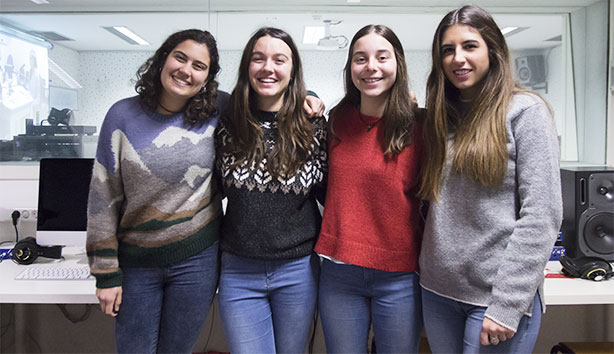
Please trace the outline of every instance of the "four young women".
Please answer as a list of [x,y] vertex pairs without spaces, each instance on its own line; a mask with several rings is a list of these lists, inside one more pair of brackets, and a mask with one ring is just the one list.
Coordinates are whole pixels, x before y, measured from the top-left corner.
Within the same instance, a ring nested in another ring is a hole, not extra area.
[[[302,353],[318,296],[328,353],[365,353],[370,323],[378,353],[417,352],[423,319],[432,352],[530,352],[535,344],[543,305],[543,271],[562,218],[556,132],[547,104],[536,94],[519,88],[513,80],[506,41],[491,16],[477,6],[466,6],[446,14],[435,33],[432,50],[433,67],[427,82],[427,114],[412,107],[403,49],[396,35],[387,26],[365,26],[352,39],[345,69],[346,95],[331,112],[327,138],[324,118],[308,118],[302,108],[306,96],[298,52],[289,34],[275,28],[262,28],[251,37],[242,55],[237,84],[215,134],[221,194],[213,181],[213,131],[228,96],[216,92],[217,52],[212,38],[171,37],[140,70],[139,97],[121,101],[112,107],[102,127],[90,198],[87,250],[103,310],[114,317],[123,301],[116,323],[118,351],[130,351],[146,342],[151,351],[190,351],[210,304],[217,280],[217,232],[220,225],[222,258],[219,288],[220,312],[232,353]],[[183,281],[203,284],[187,293],[172,284]],[[423,237],[420,198],[429,204]],[[322,202],[327,179],[326,199],[322,224],[315,198]],[[148,338],[137,337],[131,330],[148,325]],[[220,194],[228,198],[226,214],[221,222]],[[156,310],[152,316],[135,315],[144,308]]]

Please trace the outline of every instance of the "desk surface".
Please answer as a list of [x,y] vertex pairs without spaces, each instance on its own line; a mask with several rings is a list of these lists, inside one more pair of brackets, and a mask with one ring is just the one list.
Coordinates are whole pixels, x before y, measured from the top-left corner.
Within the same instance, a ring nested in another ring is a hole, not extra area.
[[[95,280],[15,280],[16,276],[29,266],[15,264],[10,260],[5,260],[0,265],[0,303],[90,303],[94,304],[98,303],[95,293]],[[601,282],[596,282],[580,279],[558,278],[551,278],[547,277],[545,281],[544,290],[547,305],[575,305],[598,304],[614,304],[614,279]],[[65,259],[61,261],[52,260],[39,257],[34,264],[38,266],[45,265],[67,267],[88,264],[84,253],[74,254],[79,249],[67,247],[63,253]],[[560,272],[560,262],[548,262],[547,269],[550,274]]]
[[[614,304],[614,278],[604,281],[598,282],[582,279],[558,278],[552,278],[546,277],[544,287],[544,293],[546,301],[546,305],[573,305],[596,304]],[[560,274],[561,268],[561,264],[557,261],[547,263],[546,270],[548,274]]]
[[[94,304],[98,303],[95,293],[95,280],[91,279],[85,280],[15,280],[15,277],[29,266],[17,264],[11,260],[4,260],[0,265],[0,303],[20,303],[24,304],[28,303],[79,304],[89,303]],[[77,265],[87,265],[87,259],[84,253],[80,253],[78,248],[70,247],[66,247],[63,251],[64,260],[55,260],[39,257],[33,265],[40,266],[61,267],[73,267]]]

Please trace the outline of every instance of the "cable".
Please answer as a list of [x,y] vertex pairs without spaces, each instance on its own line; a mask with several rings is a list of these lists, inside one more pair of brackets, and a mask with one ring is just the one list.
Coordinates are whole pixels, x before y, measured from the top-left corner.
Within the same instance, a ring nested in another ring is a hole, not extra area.
[[311,336],[309,343],[309,354],[313,354],[313,350],[314,344],[317,328],[319,313],[318,309],[318,305],[316,303],[316,309],[314,315],[313,324],[313,328]]
[[42,349],[39,343],[38,342],[30,332],[31,331],[26,331],[26,333],[33,343],[36,344],[36,345],[38,349],[38,353],[42,353]]
[[209,331],[206,342],[204,348],[203,352],[207,352],[210,341],[212,337],[212,334],[215,323],[215,302],[212,307],[214,307],[209,311],[212,313],[210,330]]
[[[2,344],[0,348],[0,352],[10,352],[8,349],[15,345],[15,335],[12,336],[12,341],[10,342],[2,340],[9,331],[11,329],[15,330],[14,321],[15,323],[15,306],[16,305],[12,304],[9,316],[8,315],[9,320],[5,325],[1,326],[0,344]],[[7,304],[2,305],[6,306]]]
[[68,312],[68,311],[65,304],[57,304],[57,306],[61,311],[66,319],[73,323],[78,323],[84,321],[88,319],[91,313],[92,304],[91,306],[91,304],[87,304],[86,303],[84,313],[80,316],[82,317],[77,318]]
[[18,242],[19,238],[17,224],[19,217],[20,219],[21,214],[19,211],[15,210],[14,210],[11,215],[12,221],[13,227],[14,225],[16,235],[16,239],[15,242]]
[[1,331],[0,338],[4,336],[8,331],[14,323],[15,317],[14,319],[15,313],[15,305],[13,304],[11,308],[11,313],[10,311],[9,319],[7,324],[1,327],[2,333]]

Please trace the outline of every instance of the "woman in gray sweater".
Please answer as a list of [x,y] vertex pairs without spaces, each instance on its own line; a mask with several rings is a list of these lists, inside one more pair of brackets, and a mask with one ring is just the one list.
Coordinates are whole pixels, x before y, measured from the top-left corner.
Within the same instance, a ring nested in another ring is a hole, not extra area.
[[505,39],[491,16],[478,6],[465,6],[447,14],[436,29],[432,49],[433,66],[427,84],[427,118],[424,129],[427,154],[420,195],[430,202],[420,258],[420,264],[424,320],[430,346],[434,353],[503,352],[531,352],[537,338],[543,307],[543,271],[560,227],[562,212],[558,148],[556,129],[547,104],[536,94],[522,89],[514,82]]

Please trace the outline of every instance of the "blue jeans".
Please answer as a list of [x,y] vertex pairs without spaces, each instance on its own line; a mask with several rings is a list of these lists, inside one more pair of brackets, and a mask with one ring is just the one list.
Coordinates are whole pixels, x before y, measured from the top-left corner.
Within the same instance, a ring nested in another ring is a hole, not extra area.
[[244,258],[223,252],[218,299],[221,317],[230,351],[234,354],[247,353],[251,354],[296,353],[303,353],[306,345],[309,329],[313,320],[317,298],[319,270],[319,258],[314,254],[299,259],[287,260],[261,260]]
[[372,322],[377,353],[417,353],[422,329],[421,295],[418,274],[403,272],[388,272],[346,264],[339,264],[323,259],[320,281],[319,306],[328,353],[366,353],[369,329]]
[[207,315],[217,287],[218,273],[218,245],[214,244],[198,254],[188,258],[182,262],[165,267],[147,268],[122,268],[124,279],[122,287],[122,301],[115,325],[116,348],[118,353],[191,353]]
[[481,346],[480,337],[486,307],[471,305],[440,296],[423,288],[422,293],[425,327],[430,347],[433,353],[531,353],[536,341],[541,321],[541,305],[538,293],[534,296],[532,316],[523,316],[513,337],[497,345]]

